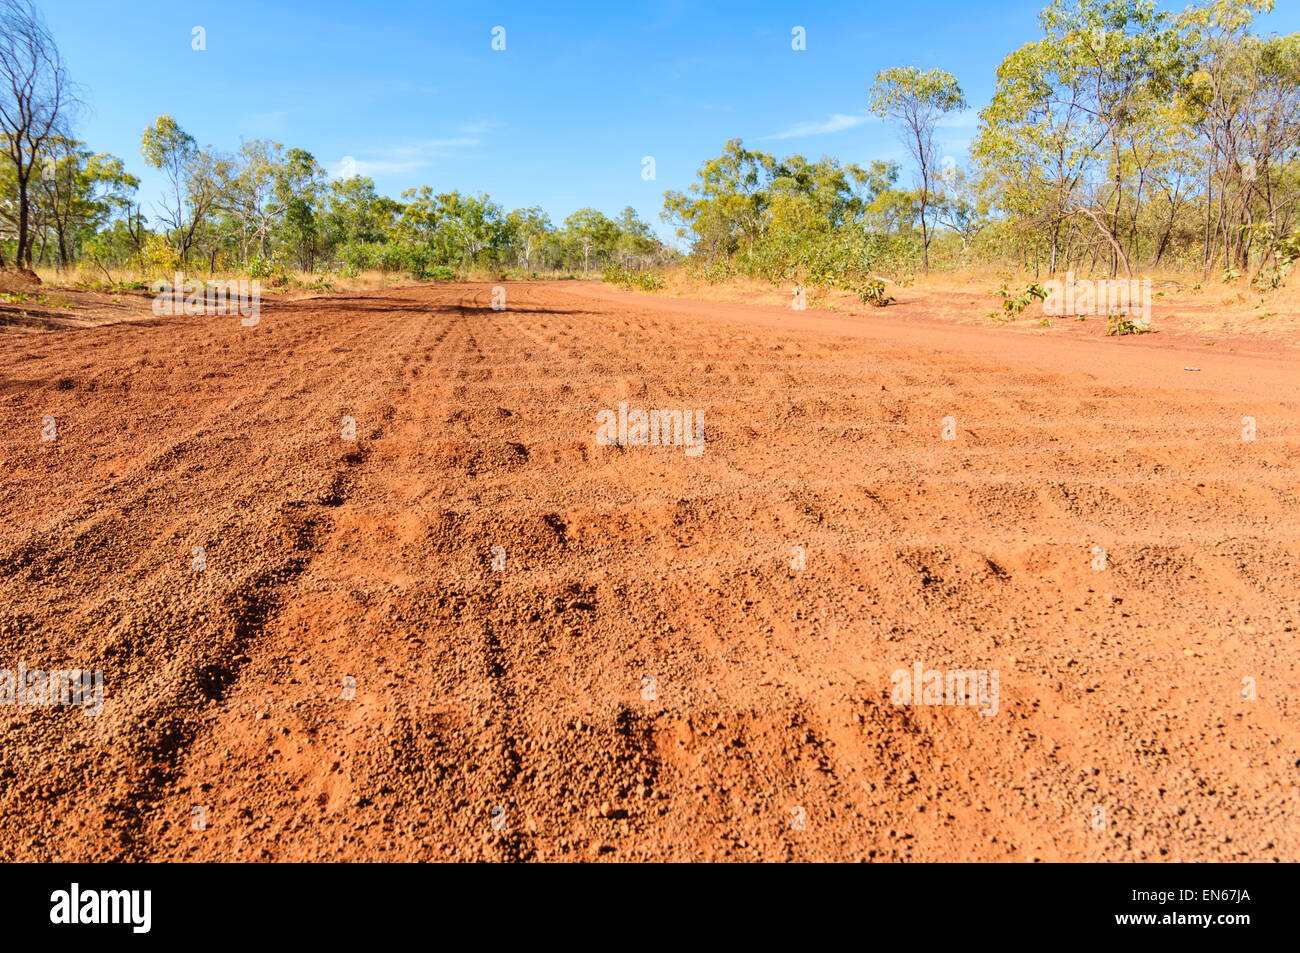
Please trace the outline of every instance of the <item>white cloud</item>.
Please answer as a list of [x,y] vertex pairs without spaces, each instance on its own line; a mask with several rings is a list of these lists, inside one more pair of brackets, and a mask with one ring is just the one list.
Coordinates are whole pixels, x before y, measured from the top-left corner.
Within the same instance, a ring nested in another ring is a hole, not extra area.
[[501,124],[495,120],[477,120],[459,123],[458,130],[463,136],[475,136],[483,134],[495,128]]
[[439,87],[427,84],[410,82],[404,80],[394,79],[387,82],[387,88],[394,92],[427,96],[433,96],[439,94]]
[[870,121],[874,118],[868,114],[841,114],[837,113],[822,121],[807,121],[799,123],[782,132],[761,138],[765,139],[790,139],[836,132],[855,127]]
[[245,117],[241,124],[241,131],[254,137],[273,136],[279,136],[284,134],[287,118],[293,110],[284,109],[252,114]]
[[[464,135],[456,137],[430,139],[392,145],[383,148],[359,150],[360,155],[348,156],[327,165],[331,178],[343,178],[355,175],[371,177],[409,172],[431,165],[433,160],[459,150],[471,148],[478,145],[480,141],[476,136]],[[482,124],[465,124],[463,128]]]
[[944,115],[937,120],[936,127],[973,128],[979,124],[979,111],[974,109],[967,109]]

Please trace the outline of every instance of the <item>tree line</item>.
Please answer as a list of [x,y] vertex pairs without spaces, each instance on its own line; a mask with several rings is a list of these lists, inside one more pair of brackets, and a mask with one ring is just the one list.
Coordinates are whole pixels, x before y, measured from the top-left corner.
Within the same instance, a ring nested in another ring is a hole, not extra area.
[[[705,160],[689,189],[665,193],[662,215],[690,250],[689,266],[711,279],[731,274],[857,287],[870,276],[991,263],[1020,265],[1039,273],[1078,272],[1130,276],[1140,269],[1168,268],[1280,286],[1300,251],[1300,34],[1265,36],[1252,31],[1254,21],[1274,0],[1202,0],[1177,13],[1157,9],[1154,0],[1054,0],[1040,14],[1041,36],[1005,57],[964,164],[942,154],[936,134],[944,117],[970,109],[957,78],[942,68],[897,67],[880,71],[863,93],[864,107],[896,127],[911,162],[906,178],[900,162],[774,156],[730,139],[719,156]],[[585,274],[605,268],[621,276],[672,262],[676,255],[630,207],[613,218],[587,207],[554,224],[540,207],[506,210],[488,196],[420,187],[390,199],[367,176],[330,177],[309,151],[264,140],[245,142],[232,154],[201,145],[171,116],[161,116],[142,133],[141,156],[167,183],[151,218],[142,211],[138,180],[117,157],[93,151],[71,133],[80,103],[52,38],[29,0],[0,0],[0,264],[89,265],[102,268],[246,270],[252,273],[383,270],[430,278],[478,266]]]
[[[10,257],[25,265],[88,263],[104,268],[137,268],[148,273],[164,273],[179,267],[217,272],[239,269],[260,277],[288,269],[350,273],[374,269],[427,278],[455,269],[487,267],[586,273],[609,262],[637,268],[666,261],[672,255],[630,206],[612,219],[596,209],[579,209],[556,226],[540,207],[507,211],[485,194],[435,193],[429,186],[406,190],[398,201],[378,193],[372,179],[360,175],[331,179],[310,152],[265,140],[246,141],[233,155],[202,146],[170,116],[162,115],[143,132],[142,153],[147,164],[161,173],[167,183],[152,227],[137,197],[139,183],[118,158],[93,152],[69,136],[50,139],[25,202],[18,196],[13,166],[0,172],[0,189],[12,199],[0,205]],[[26,233],[15,227],[25,213]]]
[[866,97],[868,109],[895,125],[913,163],[913,180],[900,187],[897,163],[842,164],[836,159],[775,158],[732,139],[719,157],[705,161],[688,191],[667,193],[663,212],[699,259],[720,274],[730,269],[770,279],[851,284],[874,269],[898,272],[929,269],[933,251],[941,265],[1012,263],[1050,274],[1071,270],[1130,276],[1138,269],[1220,270],[1227,281],[1245,274],[1264,287],[1278,287],[1300,252],[1300,34],[1263,36],[1250,32],[1255,15],[1272,8],[1272,0],[1212,0],[1177,13],[1159,11],[1152,0],[1055,0],[1039,15],[1043,36],[1008,55],[998,68],[992,101],[982,110],[966,166],[940,155],[935,132],[944,116],[967,107],[958,80],[943,69],[894,68],[880,72]]
[[161,116],[142,133],[141,156],[167,183],[151,220],[138,197],[140,183],[119,158],[91,150],[71,133],[81,103],[54,41],[31,0],[0,0],[0,251],[0,264],[69,266],[75,263],[97,266],[110,276],[114,267],[162,274],[179,267],[217,272],[238,269],[260,277],[288,270],[355,272],[370,269],[405,272],[420,278],[447,276],[454,270],[484,267],[587,274],[611,264],[627,269],[662,264],[676,256],[630,206],[612,218],[593,208],[581,208],[556,225],[539,206],[508,211],[485,194],[410,188],[397,200],[379,194],[372,179],[358,175],[333,179],[310,152],[265,140],[246,141],[233,154],[202,145],[170,115]]
[[202,147],[169,116],[162,116],[144,132],[142,143],[146,163],[163,173],[169,185],[160,209],[162,229],[138,247],[135,230],[123,227],[103,253],[119,262],[142,253],[146,259],[168,254],[185,263],[199,262],[213,271],[234,265],[253,269],[287,265],[309,272],[324,268],[355,272],[368,269],[406,272],[423,279],[446,269],[486,266],[536,271],[588,272],[609,262],[643,267],[672,256],[630,206],[612,218],[591,207],[577,210],[556,226],[539,206],[507,211],[485,194],[434,191],[429,185],[404,191],[398,201],[378,192],[372,179],[358,175],[332,179],[308,151],[262,140],[247,142],[233,155]]

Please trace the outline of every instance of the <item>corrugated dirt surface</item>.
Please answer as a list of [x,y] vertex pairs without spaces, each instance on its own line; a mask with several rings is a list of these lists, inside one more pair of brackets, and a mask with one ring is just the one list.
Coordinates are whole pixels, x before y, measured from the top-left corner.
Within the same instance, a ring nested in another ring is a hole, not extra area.
[[[588,283],[508,283],[506,311],[493,311],[490,284],[443,284],[264,305],[257,328],[230,317],[175,317],[1,338],[0,670],[102,670],[102,708],[0,704],[0,860],[1298,860],[1300,565],[1300,359],[1286,354],[1212,354],[1170,338],[1069,340],[888,315],[842,316],[621,294]],[[598,413],[687,409],[703,416],[704,448],[598,444]],[[997,673],[997,692],[976,704],[894,704],[895,674],[921,671]]]

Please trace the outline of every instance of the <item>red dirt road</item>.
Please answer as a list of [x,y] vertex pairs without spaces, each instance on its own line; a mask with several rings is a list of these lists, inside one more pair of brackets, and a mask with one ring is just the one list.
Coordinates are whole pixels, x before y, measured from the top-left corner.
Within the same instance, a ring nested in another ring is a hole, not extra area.
[[[103,670],[101,713],[31,703],[0,704],[0,860],[361,860],[390,859],[1297,860],[1300,765],[1300,356],[1213,352],[1176,339],[1064,339],[882,314],[851,317],[641,297],[580,283],[508,284],[508,310],[492,311],[490,285],[426,285],[370,294],[264,304],[259,327],[241,328],[238,317],[183,317],[1,338],[0,433],[5,471],[0,497],[0,668]],[[702,411],[705,448],[598,445],[597,413],[635,408]],[[998,673],[993,705],[894,704],[894,671]]]

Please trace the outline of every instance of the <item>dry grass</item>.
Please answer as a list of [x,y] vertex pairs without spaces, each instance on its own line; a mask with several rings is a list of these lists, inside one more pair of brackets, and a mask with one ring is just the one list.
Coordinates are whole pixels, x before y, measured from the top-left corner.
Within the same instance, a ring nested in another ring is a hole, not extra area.
[[[1224,284],[1217,275],[1204,283],[1196,273],[1168,271],[1141,273],[1135,277],[1153,282],[1153,327],[1205,335],[1279,335],[1289,339],[1300,335],[1300,282],[1274,291],[1260,292],[1243,279]],[[1081,331],[1104,330],[1105,316],[1047,318],[1036,301],[1017,317],[1001,314],[1001,299],[994,294],[1002,284],[1015,291],[1046,277],[1028,271],[992,267],[907,276],[886,286],[895,301],[887,310],[890,314],[927,317],[976,324],[997,324],[1044,331],[1059,331],[1072,326]],[[736,276],[714,284],[689,276],[683,267],[666,272],[663,296],[785,307],[791,306],[793,287]],[[367,271],[352,276],[293,272],[289,286],[278,288],[263,280],[263,294],[293,300],[321,295],[359,293],[412,284],[414,280],[407,274]],[[36,269],[42,281],[41,294],[82,289],[109,291],[112,283],[151,281],[136,270],[95,268],[82,265],[64,272],[45,267]],[[883,312],[863,304],[853,292],[808,285],[805,296],[809,309],[872,316]],[[465,280],[508,282],[534,278],[581,277],[537,273],[527,276],[499,269],[477,268],[458,276]],[[203,281],[247,278],[246,273],[229,270],[214,273],[188,272]],[[1108,276],[1077,274],[1078,279]]]
[[[1300,281],[1292,279],[1291,286],[1264,293],[1252,287],[1245,278],[1226,284],[1217,275],[1206,281],[1191,272],[1160,271],[1135,274],[1135,279],[1152,281],[1154,328],[1204,335],[1275,335],[1291,339],[1300,336]],[[974,324],[1003,325],[1047,332],[1082,324],[1077,330],[1105,332],[1106,315],[1047,317],[1040,302],[1034,302],[1018,316],[1004,315],[997,291],[1003,284],[1017,292],[1034,282],[1046,282],[1046,275],[1005,268],[990,267],[910,276],[887,284],[887,292],[896,299],[886,312],[904,316],[921,316]],[[780,285],[737,276],[715,284],[690,277],[683,268],[666,273],[663,296],[790,307],[795,283]],[[837,289],[805,286],[808,309],[873,316],[884,312],[863,304],[854,293]],[[1076,280],[1105,278],[1109,275],[1076,274]]]
[[[348,275],[336,272],[316,273],[299,270],[288,270],[290,283],[278,288],[267,279],[261,279],[264,293],[281,293],[297,296],[304,292],[314,294],[371,291],[416,283],[417,279],[406,273],[370,270]],[[104,289],[114,285],[172,279],[173,273],[146,274],[137,269],[105,268],[83,264],[64,270],[42,265],[35,270],[45,288],[87,288]],[[456,269],[456,281],[495,281],[550,280],[582,277],[571,273],[533,271],[526,275],[514,270],[476,266]],[[205,281],[222,281],[248,279],[248,271],[236,269],[219,269],[211,272],[201,268],[182,268],[180,272],[190,278]]]
[[[59,288],[96,287],[135,282],[150,283],[155,280],[172,280],[173,274],[145,274],[135,269],[114,268],[104,269],[91,266],[81,265],[64,271],[49,267],[39,267],[35,269],[45,288]],[[410,276],[372,271],[363,272],[351,277],[335,273],[315,274],[303,271],[289,271],[288,274],[298,286],[313,286],[327,280],[331,290],[346,292],[380,289],[412,282]],[[242,270],[224,269],[211,272],[201,269],[180,269],[181,273],[190,278],[206,281],[222,281],[248,279],[248,273]],[[273,291],[270,282],[262,279],[264,290]],[[303,290],[292,283],[283,291]]]

